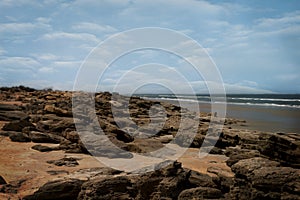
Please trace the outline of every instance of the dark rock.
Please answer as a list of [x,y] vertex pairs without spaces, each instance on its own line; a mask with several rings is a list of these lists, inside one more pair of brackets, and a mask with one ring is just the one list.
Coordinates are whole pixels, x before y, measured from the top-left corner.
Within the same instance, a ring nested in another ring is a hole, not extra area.
[[279,134],[274,134],[270,137],[262,148],[261,153],[269,157],[278,161],[282,164],[288,166],[299,168],[300,168],[300,138],[299,134],[283,134],[277,133]]
[[69,174],[69,172],[65,170],[51,170],[47,171],[48,174],[53,175],[67,174]]
[[5,104],[0,104],[0,111],[13,111],[20,110],[20,107],[16,106],[17,105]]
[[253,171],[262,167],[277,167],[281,165],[277,162],[269,160],[265,158],[257,157],[254,158],[246,159],[241,160],[235,164],[231,166],[232,171],[236,174],[236,177],[248,177]]
[[229,157],[229,158],[226,162],[227,165],[230,166],[234,165],[236,163],[241,160],[246,159],[257,157],[260,157],[261,155],[259,151],[257,150],[242,149],[238,148],[227,148],[225,152],[225,155]]
[[0,175],[0,185],[7,184],[7,183],[4,178]]
[[51,105],[46,105],[44,109],[45,113],[52,114],[56,114],[57,116],[66,117],[73,117],[73,115],[71,111],[65,110],[61,108]]
[[191,171],[190,175],[188,180],[192,187],[209,187],[216,188],[217,186],[213,181],[212,177],[210,177],[210,176],[206,174],[202,174],[198,172],[194,171]]
[[21,132],[23,128],[30,126],[30,127],[34,127],[34,125],[30,122],[29,122],[28,118],[20,120],[12,121],[8,123],[3,126],[2,130],[7,131],[17,131]]
[[3,193],[17,194],[20,187],[21,187],[22,183],[26,181],[26,179],[20,179],[22,180],[12,181],[8,184],[3,184],[2,188],[1,186],[0,188],[0,192]]
[[31,140],[28,136],[27,134],[20,132],[14,132],[10,134],[9,137],[11,140],[11,141],[16,142],[30,142]]
[[48,133],[44,133],[35,131],[31,131],[29,135],[29,136],[32,141],[32,142],[39,143],[52,143],[57,144],[64,140],[64,138],[60,136],[54,134]]
[[215,188],[205,187],[198,187],[196,188],[188,189],[181,192],[178,198],[178,200],[188,200],[195,199],[193,200],[211,199],[219,199],[223,196],[221,191]]
[[280,163],[266,159],[257,157],[259,158],[255,158],[245,159],[238,162],[231,167],[233,172],[235,172],[235,182],[229,193],[231,198],[235,197],[235,199],[294,199],[295,196],[300,195],[300,188],[299,184],[300,180],[300,170],[287,167],[281,167]]
[[134,139],[132,136],[125,132],[121,130],[115,129],[117,130],[113,130],[112,133],[117,135],[116,136],[117,139],[126,143],[132,142]]
[[49,182],[44,185],[37,191],[32,195],[26,196],[22,199],[27,200],[72,200],[77,199],[79,193],[81,189],[83,182],[82,180],[73,179],[69,179],[67,180],[58,180],[50,182]]
[[48,152],[54,150],[50,147],[41,145],[35,145],[31,147],[32,149],[42,152]]
[[63,133],[63,137],[72,142],[73,143],[78,143],[80,139],[78,133],[75,131],[66,131]]
[[266,193],[272,192],[275,193],[277,192],[282,194],[283,192],[300,195],[300,170],[295,169],[287,167],[261,167],[261,168],[254,170],[249,179],[251,181],[252,187],[256,188],[257,190],[262,191]]
[[46,161],[48,162],[46,163],[57,165],[55,166],[60,166],[75,167],[77,165],[79,165],[77,161],[78,159],[71,157],[67,157],[57,160]]
[[77,145],[77,143],[72,143],[71,141],[67,140],[63,140],[58,147],[52,148],[55,150],[63,150],[67,153],[79,153],[90,154],[82,143],[80,141]]
[[0,111],[0,120],[3,121],[19,120],[23,119],[28,117],[29,116],[25,113],[21,111]]
[[51,119],[43,120],[42,120],[38,122],[36,127],[38,131],[43,132],[59,133],[61,134],[67,129],[71,129],[75,130],[75,125],[73,119],[74,118],[56,117],[51,116]]
[[122,199],[133,199],[134,193],[134,191],[132,187],[132,184],[129,178],[122,176],[118,177],[110,178],[100,178],[91,180],[83,184],[82,187],[81,191],[79,194],[78,199],[87,200],[87,199],[94,200],[101,200]]
[[17,134],[20,132],[10,131],[0,131],[0,135],[3,136],[10,136],[12,134]]

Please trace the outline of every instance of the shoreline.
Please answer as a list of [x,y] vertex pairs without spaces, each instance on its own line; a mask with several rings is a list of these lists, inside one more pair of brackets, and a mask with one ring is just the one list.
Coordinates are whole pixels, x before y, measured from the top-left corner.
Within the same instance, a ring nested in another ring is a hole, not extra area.
[[[295,133],[300,133],[300,109],[295,108],[283,107],[269,107],[249,105],[243,105],[227,104],[227,113],[226,118],[231,118],[239,120],[244,120],[247,122],[241,126],[235,126],[235,128],[247,129],[252,130],[272,132]],[[211,104],[207,103],[190,103],[184,102],[184,107],[191,111],[195,111],[198,104],[200,112],[210,113]],[[163,102],[174,103],[177,105],[175,100],[160,100]]]
[[[299,197],[300,167],[300,134],[286,133],[280,133],[250,130],[241,119],[226,118],[222,133],[217,139],[208,134],[211,115],[203,113],[199,116],[187,109],[182,109],[176,105],[161,101],[152,101],[139,98],[129,98],[120,95],[113,99],[111,93],[98,93],[95,98],[96,117],[87,113],[82,112],[87,105],[85,101],[72,108],[71,103],[72,92],[48,91],[29,92],[21,90],[19,91],[6,91],[0,94],[0,144],[1,158],[0,171],[0,198],[6,198],[17,199],[21,197],[25,200],[48,199],[51,192],[51,199],[98,199],[99,195],[108,199],[164,199],[193,199],[205,194],[207,199],[279,199],[283,197],[287,199],[295,199]],[[84,128],[83,136],[74,123],[74,119]],[[164,123],[157,133],[152,131],[159,125],[160,119],[164,119]],[[82,93],[76,93],[77,97],[91,98],[90,94]],[[129,100],[130,116],[126,117],[126,104]],[[103,131],[104,135],[99,134],[99,129],[95,129],[95,120]],[[119,116],[125,116],[118,119],[112,114],[112,106]],[[81,115],[74,117],[72,109],[80,111]],[[141,128],[133,131],[132,121]],[[202,111],[209,108],[209,105],[202,105]],[[236,108],[237,112],[247,112],[240,108]],[[103,161],[100,166],[95,157]],[[157,124],[151,124],[152,118]],[[71,188],[67,192],[64,188]],[[149,109],[152,113],[150,119]]]

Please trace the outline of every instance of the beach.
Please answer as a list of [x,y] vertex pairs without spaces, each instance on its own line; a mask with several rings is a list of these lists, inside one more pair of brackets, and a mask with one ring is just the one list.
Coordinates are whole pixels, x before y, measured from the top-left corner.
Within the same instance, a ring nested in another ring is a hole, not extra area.
[[[299,198],[300,164],[300,137],[298,133],[270,131],[268,123],[264,121],[260,125],[255,122],[273,115],[284,118],[284,114],[291,115],[288,111],[253,108],[245,106],[227,105],[228,114],[222,127],[219,121],[212,121],[209,111],[210,104],[202,104],[199,115],[194,112],[192,104],[185,104],[186,108],[182,108],[170,102],[145,99],[138,97],[130,97],[104,92],[94,94],[83,92],[40,90],[24,87],[14,87],[10,88],[0,88],[0,198],[5,199],[43,200],[62,199],[139,199],[177,199],[181,200],[194,199],[295,199]],[[276,124],[275,118],[271,118],[270,124]]]
[[[279,132],[288,133],[290,132],[299,133],[300,131],[300,108],[287,105],[269,105],[259,104],[239,103],[234,103],[230,102],[225,103],[226,107],[226,117],[238,119],[247,121],[241,128],[244,128],[253,130]],[[157,98],[157,94],[153,99],[153,94],[149,99],[169,102],[170,103],[175,103],[176,105],[180,105],[187,108],[191,111],[198,111],[207,113],[211,113],[211,104],[203,101],[197,101],[186,99],[178,99],[180,100],[173,99],[161,98]],[[219,104],[215,103],[216,108],[218,109]],[[297,104],[300,99],[296,99]],[[144,95],[140,95],[141,97],[146,96]],[[299,98],[299,95],[296,97]]]
[[[227,114],[226,116],[230,118],[234,118],[246,121],[243,128],[254,130],[265,131],[289,133],[289,132],[300,133],[300,125],[299,127],[300,119],[300,109],[296,108],[282,107],[270,107],[250,105],[237,105],[227,104]],[[206,112],[210,112],[210,104],[199,103],[200,111]],[[194,110],[193,105],[191,105],[188,109]]]

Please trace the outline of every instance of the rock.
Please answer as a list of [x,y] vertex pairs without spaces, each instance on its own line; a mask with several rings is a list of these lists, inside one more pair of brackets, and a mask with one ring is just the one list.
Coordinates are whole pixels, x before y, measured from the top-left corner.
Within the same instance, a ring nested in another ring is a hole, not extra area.
[[48,174],[53,175],[70,174],[69,173],[69,172],[65,170],[51,170],[47,171]]
[[295,169],[288,167],[261,167],[261,168],[254,170],[249,179],[251,181],[252,187],[256,188],[258,190],[266,192],[278,192],[282,194],[284,192],[300,195],[300,170]]
[[66,117],[73,117],[73,115],[71,111],[68,111],[61,108],[56,107],[52,105],[47,105],[44,107],[44,111],[49,114],[56,114],[57,116]]
[[192,187],[206,187],[217,188],[217,186],[213,181],[212,177],[206,174],[202,174],[198,172],[194,171],[191,171],[190,175],[188,180]]
[[80,141],[77,145],[77,143],[72,143],[71,141],[67,140],[63,140],[58,147],[52,148],[55,150],[63,150],[67,153],[79,153],[90,154],[82,143]]
[[30,142],[31,140],[29,136],[28,138],[28,135],[24,133],[20,132],[14,132],[10,134],[9,137],[11,140],[11,141],[16,142]]
[[1,188],[0,186],[0,193],[15,194],[17,194],[20,187],[21,187],[22,183],[23,183],[27,180],[25,179],[20,179],[22,180],[12,181],[8,184],[3,184]]
[[122,199],[133,199],[134,195],[134,191],[132,187],[132,184],[129,178],[122,176],[118,176],[120,177],[109,178],[105,178],[93,179],[84,183],[78,197],[78,199],[86,200],[88,199],[101,200]]
[[29,135],[29,136],[32,141],[32,142],[39,143],[52,143],[57,144],[64,140],[64,138],[60,136],[54,134],[48,133],[44,133],[35,131],[31,131]]
[[7,183],[4,178],[0,175],[0,185],[7,184]]
[[16,106],[17,105],[5,104],[0,104],[0,111],[13,111],[20,110],[20,107]]
[[58,180],[50,182],[47,183],[40,188],[32,195],[26,196],[22,199],[27,200],[41,200],[39,199],[48,200],[72,200],[77,199],[79,193],[81,189],[83,182],[82,180],[74,179],[69,179],[67,180]]
[[300,170],[287,167],[281,167],[279,162],[271,161],[266,158],[255,158],[245,159],[238,162],[231,167],[233,172],[235,172],[234,184],[231,189],[229,193],[230,197],[236,199],[295,199],[295,195],[300,195],[300,188],[299,184],[300,180]]
[[158,170],[150,172],[143,174],[138,177],[134,177],[135,180],[138,180],[135,185],[136,185],[138,191],[136,199],[145,199],[153,197],[153,199],[157,198],[158,199],[176,199],[181,191],[185,189],[190,185],[188,181],[189,176],[190,172],[183,169],[180,162],[173,162],[167,161],[155,166]]
[[196,188],[188,189],[181,192],[178,198],[178,200],[191,200],[191,199],[195,200],[212,199],[218,199],[222,198],[222,192],[219,190],[215,188],[205,187],[198,187]]
[[31,122],[30,123],[28,118],[20,120],[12,121],[8,123],[3,126],[2,130],[7,131],[17,131],[21,132],[23,128],[30,126],[28,127],[34,127],[34,126]]
[[41,132],[45,132],[58,133],[62,134],[66,129],[71,129],[75,130],[75,125],[73,119],[74,118],[57,117],[49,116],[50,119],[38,121],[36,126],[37,130]]
[[[210,177],[193,171],[182,169],[181,163],[175,162],[166,162],[156,166],[157,170],[152,172],[148,172],[140,175],[122,176],[112,177],[112,175],[109,176],[97,175],[86,182],[82,185],[82,189],[77,199],[177,199],[180,195],[182,199],[196,199],[199,197],[203,196],[207,198],[213,198],[217,199],[222,197],[221,191],[215,188],[216,186]],[[198,185],[208,186],[206,187],[198,187]],[[196,187],[193,191],[190,187]]]
[[8,137],[12,134],[17,134],[20,132],[12,131],[0,131],[0,135],[3,136],[8,136]]
[[217,175],[218,176],[213,178],[214,183],[218,186],[215,188],[217,188],[221,190],[223,194],[227,193],[230,191],[230,187],[232,186],[234,182],[234,178],[232,176],[232,172],[230,171],[225,170],[219,167],[213,166],[209,167],[208,166],[207,172]]
[[66,130],[63,134],[63,137],[72,142],[73,143],[78,143],[80,138],[79,137],[78,133],[76,131],[72,131],[68,132]]
[[55,166],[60,166],[75,167],[77,165],[79,165],[77,161],[78,159],[71,157],[67,157],[57,160],[46,161],[48,162],[46,163],[57,165]]
[[31,147],[32,149],[42,152],[48,152],[54,150],[50,147],[41,145],[35,145]]
[[246,159],[257,157],[260,157],[261,155],[259,151],[257,150],[242,149],[234,147],[235,148],[227,148],[225,152],[225,155],[229,157],[229,158],[226,162],[227,165],[230,166],[234,165],[236,163],[241,160]]
[[19,120],[23,119],[28,117],[29,116],[25,113],[21,111],[0,111],[0,121],[4,121]]
[[300,138],[299,134],[284,134],[276,133],[278,134],[274,134],[270,137],[262,148],[261,153],[269,157],[278,161],[284,165],[293,167],[300,168]]
[[118,170],[117,170],[107,167],[97,167],[93,168],[86,168],[80,169],[74,172],[71,173],[66,177],[69,178],[84,180],[90,180],[96,178],[100,178],[100,177],[104,178],[108,177],[112,177],[115,175],[119,175],[123,172]]
[[231,166],[232,171],[235,173],[236,177],[248,177],[253,171],[262,167],[277,167],[281,165],[277,162],[269,160],[268,159],[259,157],[254,157],[256,158],[244,159],[239,161],[235,164]]

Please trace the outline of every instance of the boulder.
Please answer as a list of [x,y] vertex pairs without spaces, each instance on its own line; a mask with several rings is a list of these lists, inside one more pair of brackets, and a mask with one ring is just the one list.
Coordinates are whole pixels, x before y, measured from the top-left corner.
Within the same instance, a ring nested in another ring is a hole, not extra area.
[[263,147],[262,145],[261,153],[269,157],[278,161],[282,164],[286,166],[297,167],[295,168],[300,168],[300,138],[299,134],[289,133],[284,134],[278,133],[277,134],[273,134],[267,141]]
[[82,180],[74,179],[68,179],[66,180],[58,180],[50,182],[47,183],[40,188],[32,195],[26,196],[22,199],[27,200],[41,200],[39,199],[46,200],[72,200],[77,199],[77,197],[81,189],[83,182]]
[[221,191],[215,188],[207,187],[196,187],[198,188],[193,188],[185,190],[181,192],[178,198],[178,200],[191,200],[191,199],[195,200],[212,199],[219,199],[223,196]]
[[75,167],[77,165],[79,165],[77,161],[78,159],[71,157],[67,157],[57,160],[53,160],[47,161],[47,163],[57,165],[55,166],[60,166]]
[[262,167],[279,167],[280,165],[280,163],[264,158],[258,157],[254,157],[256,158],[244,159],[239,161],[235,164],[231,166],[231,170],[234,172],[236,177],[248,177],[253,171]]
[[211,176],[194,171],[191,171],[190,175],[188,180],[192,187],[206,187],[217,188],[217,186],[214,182]]
[[235,148],[230,147],[226,149],[225,154],[225,155],[229,157],[229,158],[226,162],[227,165],[230,166],[234,165],[236,163],[241,160],[246,159],[257,157],[261,157],[261,155],[259,151],[257,150],[242,149],[234,147]]
[[8,123],[3,126],[2,130],[7,131],[17,131],[21,132],[23,128],[28,127],[34,127],[34,126],[30,121],[29,123],[29,118],[24,118],[26,119],[12,121]]
[[73,117],[73,115],[71,111],[65,110],[61,108],[57,107],[56,107],[53,105],[46,105],[44,108],[45,113],[50,114],[56,114],[57,116],[66,117]]
[[287,167],[282,167],[279,162],[272,161],[264,158],[257,157],[257,158],[244,159],[231,166],[232,171],[235,172],[235,176],[234,183],[229,193],[229,196],[234,199],[295,199],[295,195],[299,197],[300,193],[300,170]]
[[16,142],[29,142],[31,141],[30,137],[26,134],[21,132],[14,132],[10,134],[9,137],[11,140],[11,141]]
[[86,200],[90,199],[97,200],[101,200],[122,199],[133,199],[134,195],[134,191],[130,179],[124,176],[118,176],[120,177],[106,178],[96,178],[86,182],[82,186],[81,190],[79,194],[78,199]]
[[21,111],[0,111],[0,121],[4,121],[19,120],[23,119],[28,117],[29,116],[25,113]]
[[31,131],[29,135],[29,136],[32,141],[32,142],[39,143],[52,143],[57,144],[64,140],[64,138],[60,136],[54,134],[48,133],[44,133],[35,131]]
[[35,145],[31,147],[32,149],[42,152],[48,152],[54,150],[50,147],[41,145]]
[[43,120],[38,121],[36,127],[38,131],[43,132],[47,132],[58,133],[62,134],[66,129],[75,129],[75,125],[73,119],[74,118],[58,117],[52,116],[50,117],[49,115],[49,119]]

